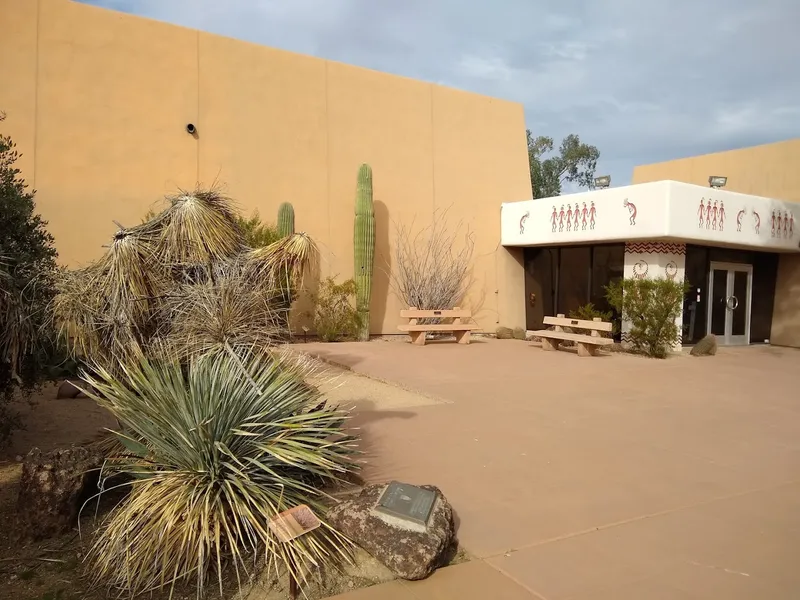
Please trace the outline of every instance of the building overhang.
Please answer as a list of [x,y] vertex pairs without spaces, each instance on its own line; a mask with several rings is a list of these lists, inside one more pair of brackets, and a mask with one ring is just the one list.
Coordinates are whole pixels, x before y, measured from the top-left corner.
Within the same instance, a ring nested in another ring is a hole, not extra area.
[[637,240],[660,240],[701,245],[731,247],[772,252],[800,252],[800,205],[793,202],[743,194],[673,181],[654,182],[533,200],[505,203],[501,207],[501,245],[509,247],[544,246],[621,242]]

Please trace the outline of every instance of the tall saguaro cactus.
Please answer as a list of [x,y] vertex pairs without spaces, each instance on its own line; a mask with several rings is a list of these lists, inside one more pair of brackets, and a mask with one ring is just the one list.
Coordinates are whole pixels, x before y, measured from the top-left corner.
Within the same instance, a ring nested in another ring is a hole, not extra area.
[[360,318],[359,341],[368,341],[370,328],[370,302],[374,261],[375,239],[375,223],[373,202],[372,169],[368,164],[361,164],[358,173],[355,208],[354,233],[354,278],[356,285],[356,307]]
[[279,235],[282,238],[295,234],[294,213],[294,209],[291,203],[285,202],[279,206],[278,212],[277,227]]

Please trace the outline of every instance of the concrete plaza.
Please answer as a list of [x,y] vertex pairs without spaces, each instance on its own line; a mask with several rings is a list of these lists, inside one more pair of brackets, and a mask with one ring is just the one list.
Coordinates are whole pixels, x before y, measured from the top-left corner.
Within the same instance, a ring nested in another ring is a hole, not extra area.
[[547,353],[528,342],[478,339],[467,347],[445,342],[416,347],[400,342],[298,344],[295,348],[439,400],[423,406],[374,411],[368,396],[357,407],[353,425],[359,427],[366,455],[365,478],[373,483],[393,479],[440,486],[457,513],[460,543],[475,560],[441,570],[422,583],[395,582],[346,594],[347,600],[457,598],[574,600],[796,598],[800,592],[800,571],[795,567],[800,545],[800,403],[797,391],[800,351],[763,346],[721,350],[715,358],[680,356],[660,361],[621,354],[582,359],[570,352]]

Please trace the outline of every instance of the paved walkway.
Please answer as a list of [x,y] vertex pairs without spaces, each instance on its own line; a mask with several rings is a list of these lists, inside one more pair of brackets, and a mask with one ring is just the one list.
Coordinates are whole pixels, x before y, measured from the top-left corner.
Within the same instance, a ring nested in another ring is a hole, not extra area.
[[662,361],[619,355],[581,359],[569,352],[547,353],[525,342],[490,340],[463,346],[445,342],[418,347],[399,342],[297,345],[299,349],[348,366],[354,370],[441,398],[448,403],[386,411],[360,410],[353,423],[360,427],[368,462],[364,474],[370,482],[394,479],[439,485],[458,514],[460,542],[476,561],[443,569],[424,582],[386,584],[348,594],[346,600],[455,598],[571,600],[797,598],[800,584],[800,396],[798,392],[800,351],[767,347],[722,349],[716,357],[702,358],[683,356]]

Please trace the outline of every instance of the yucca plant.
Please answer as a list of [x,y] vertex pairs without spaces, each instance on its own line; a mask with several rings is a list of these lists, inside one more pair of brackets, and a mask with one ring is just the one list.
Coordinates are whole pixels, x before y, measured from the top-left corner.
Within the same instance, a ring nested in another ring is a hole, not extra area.
[[355,469],[353,439],[343,431],[347,412],[327,407],[316,388],[304,382],[309,367],[297,359],[260,353],[252,348],[227,346],[192,358],[186,363],[171,359],[155,360],[141,356],[123,362],[124,377],[119,378],[100,364],[94,364],[94,375],[84,374],[89,394],[116,417],[124,430],[116,434],[129,452],[110,463],[110,473],[124,472],[134,475],[131,494],[108,515],[88,555],[93,581],[135,594],[194,578],[199,596],[215,573],[222,592],[222,575],[227,566],[234,567],[238,581],[255,555],[263,555],[271,573],[288,571],[297,581],[305,581],[314,567],[350,559],[351,543],[326,524],[289,542],[281,543],[267,526],[271,518],[294,505],[307,504],[320,516],[325,510],[325,495],[319,488]]
[[148,353],[151,345],[171,342],[184,354],[192,348],[203,351],[213,342],[264,343],[285,338],[288,333],[288,320],[285,316],[291,306],[285,300],[289,290],[299,286],[306,267],[316,254],[314,242],[304,233],[294,234],[263,247],[251,248],[247,245],[231,200],[214,190],[196,190],[168,198],[169,207],[145,223],[118,231],[104,256],[82,269],[66,273],[60,280],[52,314],[57,327],[76,355],[106,362],[110,367],[121,350],[133,344]]

